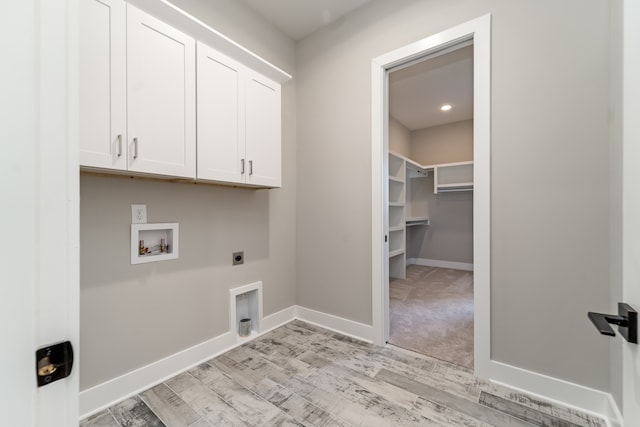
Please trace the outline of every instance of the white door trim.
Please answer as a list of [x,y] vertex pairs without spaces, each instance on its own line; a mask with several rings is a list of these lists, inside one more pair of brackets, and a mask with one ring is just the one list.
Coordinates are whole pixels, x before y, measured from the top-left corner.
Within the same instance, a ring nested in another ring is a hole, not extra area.
[[386,177],[385,156],[388,150],[387,70],[466,40],[473,40],[474,50],[474,216],[473,220],[474,236],[474,340],[475,374],[487,378],[490,359],[490,187],[491,97],[491,15],[488,14],[372,59],[372,305],[373,342],[382,346],[388,338],[384,327],[388,324],[388,278],[385,273],[387,246],[384,242],[385,224],[385,185]]
[[74,361],[71,376],[38,389],[37,407],[38,425],[59,427],[77,424],[79,408],[79,247],[79,211],[78,78],[78,0],[39,1],[38,82],[38,128],[36,164],[38,203],[35,214],[37,223],[37,262],[36,269],[38,276],[35,293],[36,347],[70,340],[74,350]]
[[[640,2],[633,0],[623,0],[623,62],[622,66],[623,96],[622,142],[623,146],[623,191],[622,195],[623,201],[622,213],[623,223],[623,287],[622,292],[624,301],[630,304],[636,309],[640,309],[640,268],[640,199],[637,183],[640,179],[638,164],[640,160],[640,124],[637,119],[640,113],[640,29],[637,24],[640,17]],[[635,425],[640,418],[640,360],[640,345],[631,344],[618,337],[622,342],[623,417],[625,426]]]
[[[0,295],[3,350],[0,354],[0,363],[7,369],[0,392],[0,425],[40,426],[63,427],[78,424],[79,358],[79,203],[77,66],[78,52],[77,24],[78,0],[24,0],[10,3],[0,29],[4,45],[4,55],[11,64],[1,83],[3,96],[0,102],[3,120],[0,126],[5,143],[6,153],[0,160],[0,214],[3,230],[0,254],[3,275]],[[39,347],[69,340],[75,349],[75,361],[70,377],[37,388],[35,352]]]

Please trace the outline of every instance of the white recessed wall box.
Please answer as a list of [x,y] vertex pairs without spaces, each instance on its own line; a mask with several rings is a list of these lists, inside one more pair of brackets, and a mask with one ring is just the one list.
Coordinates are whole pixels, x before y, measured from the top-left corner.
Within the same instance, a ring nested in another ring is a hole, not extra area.
[[148,224],[131,224],[131,264],[137,264],[175,259],[179,258],[179,223],[150,223]]

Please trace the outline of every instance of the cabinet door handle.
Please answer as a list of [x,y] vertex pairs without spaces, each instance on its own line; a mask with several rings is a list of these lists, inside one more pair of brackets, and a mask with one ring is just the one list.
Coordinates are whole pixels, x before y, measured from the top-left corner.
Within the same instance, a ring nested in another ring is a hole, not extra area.
[[251,160],[249,160],[249,175],[252,175],[253,173],[253,161]]
[[122,134],[120,134],[117,136],[118,140],[118,150],[117,157],[121,157],[122,153]]
[[133,159],[137,159],[138,157],[138,138],[136,137],[133,138],[134,146],[134,152]]
[[245,159],[243,159],[245,158],[241,159],[241,174],[244,174],[245,172]]

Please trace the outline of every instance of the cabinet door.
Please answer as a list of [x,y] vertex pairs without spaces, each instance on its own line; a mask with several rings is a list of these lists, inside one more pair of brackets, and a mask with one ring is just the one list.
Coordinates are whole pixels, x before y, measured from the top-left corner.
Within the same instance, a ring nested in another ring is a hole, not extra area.
[[280,85],[252,72],[246,83],[246,154],[248,161],[248,168],[246,182],[251,184],[272,187],[281,187],[281,92]]
[[125,170],[127,166],[126,139],[126,14],[124,0],[81,0],[79,7],[79,43],[79,116],[80,162],[82,166]]
[[129,5],[127,9],[127,94],[128,116],[128,170],[137,172],[195,178],[195,41],[191,38],[166,24]]
[[244,87],[242,83],[245,76],[242,65],[203,44],[197,43],[197,177],[201,179],[239,183],[243,181],[243,163],[246,171],[247,166],[244,159]]

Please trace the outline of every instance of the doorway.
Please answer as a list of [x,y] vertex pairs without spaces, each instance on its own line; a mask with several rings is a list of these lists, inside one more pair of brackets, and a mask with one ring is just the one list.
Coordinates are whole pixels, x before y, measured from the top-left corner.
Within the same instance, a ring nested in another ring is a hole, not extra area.
[[389,177],[387,190],[389,205],[388,225],[390,242],[389,271],[389,344],[468,368],[473,368],[473,124],[473,46],[471,41],[466,41],[410,63],[388,70],[388,98],[389,124],[388,145]]
[[373,59],[372,64],[372,263],[373,342],[383,346],[389,341],[390,325],[389,292],[389,270],[395,266],[389,264],[389,256],[396,248],[391,246],[389,219],[389,192],[388,183],[391,172],[387,160],[389,149],[389,72],[410,66],[423,59],[447,52],[454,51],[465,43],[472,46],[474,62],[473,73],[473,184],[473,269],[474,276],[473,299],[474,347],[473,351],[474,371],[477,376],[488,378],[490,366],[490,146],[490,15],[486,15],[398,49]]

